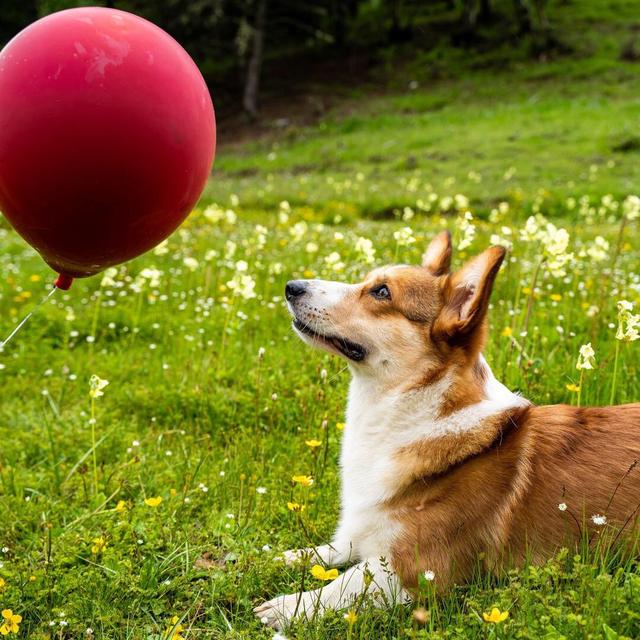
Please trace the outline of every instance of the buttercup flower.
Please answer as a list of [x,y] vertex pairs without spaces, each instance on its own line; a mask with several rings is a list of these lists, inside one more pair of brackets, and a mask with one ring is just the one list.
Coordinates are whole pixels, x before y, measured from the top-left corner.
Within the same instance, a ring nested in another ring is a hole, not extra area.
[[159,497],[155,497],[145,498],[144,503],[148,506],[154,508],[158,507],[162,501],[162,496],[157,496]]
[[165,636],[166,640],[184,640],[182,633],[184,631],[184,627],[182,624],[178,624],[179,620],[179,616],[173,616],[168,627],[167,628]]
[[321,446],[322,442],[322,441],[315,439],[305,440],[305,444],[312,449]]
[[490,613],[483,612],[483,618],[485,622],[490,623],[497,624],[502,622],[508,618],[510,612],[506,611],[501,612],[497,607],[493,607]]
[[93,538],[91,550],[94,555],[97,555],[101,553],[106,549],[107,545],[105,540],[102,536],[94,539]]
[[317,579],[323,581],[329,581],[334,579],[338,577],[339,573],[337,569],[330,569],[328,570],[319,565],[314,565],[310,571],[313,576]]
[[357,616],[356,612],[352,609],[351,608],[348,612],[343,615],[344,618],[350,626],[354,624],[357,620]]
[[305,510],[305,505],[302,505],[296,502],[289,502],[287,503],[287,507],[290,511],[297,512],[301,512]]
[[313,483],[313,479],[311,476],[303,475],[294,475],[291,479],[293,483],[299,484],[304,487],[310,487]]
[[22,620],[22,616],[18,614],[14,614],[11,609],[4,609],[2,612],[2,623],[0,626],[0,634],[4,636],[11,634],[9,633],[17,634],[19,631],[19,625]]

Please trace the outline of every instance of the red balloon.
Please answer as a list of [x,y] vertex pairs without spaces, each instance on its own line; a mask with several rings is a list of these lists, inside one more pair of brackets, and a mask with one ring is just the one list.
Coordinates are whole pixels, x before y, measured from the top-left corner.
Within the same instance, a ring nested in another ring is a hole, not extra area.
[[37,21],[18,34],[0,53],[0,209],[19,234],[40,252],[47,264],[64,276],[59,282],[64,286],[73,277],[86,277],[145,252],[166,238],[186,217],[198,199],[210,173],[216,142],[215,116],[209,91],[195,63],[181,46],[159,27],[133,14],[113,9],[92,7],[64,10]]

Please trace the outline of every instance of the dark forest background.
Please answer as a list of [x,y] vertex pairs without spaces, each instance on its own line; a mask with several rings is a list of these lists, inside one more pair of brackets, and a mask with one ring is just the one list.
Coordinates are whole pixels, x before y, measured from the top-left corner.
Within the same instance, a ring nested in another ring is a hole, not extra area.
[[[311,82],[320,82],[326,85],[352,83],[369,78],[372,70],[386,69],[387,75],[405,59],[440,51],[445,47],[452,47],[463,53],[468,52],[480,60],[489,51],[504,51],[502,59],[553,55],[568,47],[548,16],[547,0],[162,0],[113,0],[109,2],[80,2],[76,0],[1,0],[0,43],[5,43],[29,23],[52,12],[75,6],[99,4],[137,13],[164,28],[186,48],[198,64],[210,87],[215,87],[216,107],[220,115],[243,112],[248,119],[259,118],[262,97],[276,94],[294,97],[300,88]],[[431,59],[430,74],[438,74],[438,66]]]

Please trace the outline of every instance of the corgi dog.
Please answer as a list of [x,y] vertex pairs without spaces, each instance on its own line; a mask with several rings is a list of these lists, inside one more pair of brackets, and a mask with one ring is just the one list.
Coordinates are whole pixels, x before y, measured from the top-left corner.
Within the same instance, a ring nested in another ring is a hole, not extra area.
[[308,618],[328,610],[345,608],[365,593],[379,606],[409,599],[421,579],[433,580],[438,591],[469,579],[476,566],[495,571],[509,563],[542,562],[562,546],[574,544],[586,536],[631,533],[636,529],[640,496],[640,403],[606,408],[581,408],[563,405],[537,406],[497,381],[482,354],[488,330],[487,315],[493,284],[505,255],[503,247],[491,247],[450,274],[452,252],[450,235],[444,231],[431,242],[420,266],[393,266],[375,269],[359,285],[306,279],[287,283],[286,298],[296,334],[306,343],[346,359],[352,372],[341,453],[341,516],[331,544],[284,553],[288,563],[306,559],[328,566],[353,565],[320,589],[281,596],[258,606],[254,612],[264,623],[280,629],[296,617]]

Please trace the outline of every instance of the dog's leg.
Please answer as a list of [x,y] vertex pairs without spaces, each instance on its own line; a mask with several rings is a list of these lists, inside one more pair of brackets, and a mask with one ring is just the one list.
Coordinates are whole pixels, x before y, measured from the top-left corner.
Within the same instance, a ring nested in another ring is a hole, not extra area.
[[319,562],[327,566],[341,566],[347,564],[351,561],[358,559],[353,556],[351,543],[334,542],[316,547],[312,547],[295,550],[288,550],[284,552],[283,557],[287,565],[292,565],[302,559],[308,559],[313,562]]
[[311,591],[280,596],[255,608],[254,613],[263,623],[278,629],[282,629],[295,618],[310,618],[316,615],[323,615],[327,609],[344,609],[353,604],[360,597],[369,596],[376,607],[383,607],[398,603],[407,602],[410,598],[402,588],[396,575],[383,559],[371,559],[356,565],[322,588]]

